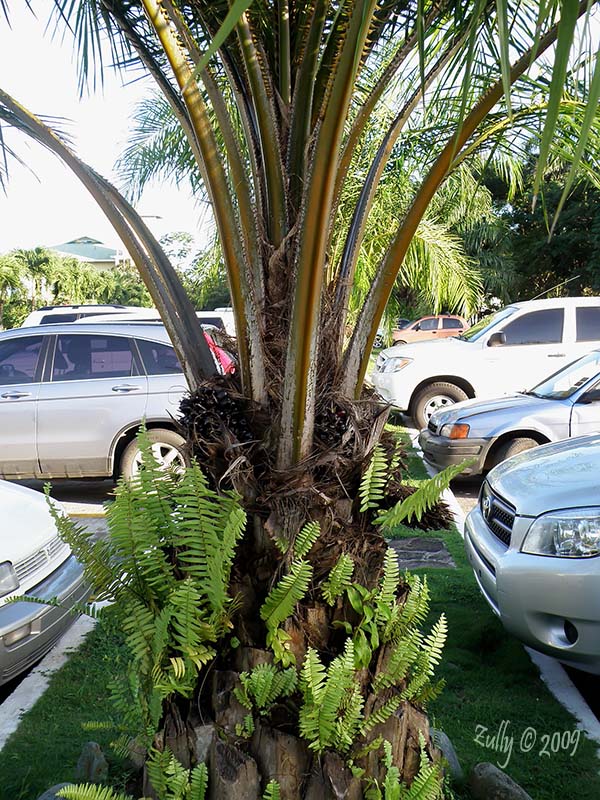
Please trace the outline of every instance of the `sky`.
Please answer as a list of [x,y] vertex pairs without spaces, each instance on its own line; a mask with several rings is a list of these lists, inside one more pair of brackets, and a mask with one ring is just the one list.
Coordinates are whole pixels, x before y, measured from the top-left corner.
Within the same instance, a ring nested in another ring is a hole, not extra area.
[[[149,78],[123,86],[123,78],[107,69],[104,89],[90,96],[79,97],[76,63],[72,37],[53,36],[46,26],[53,0],[32,0],[37,18],[20,2],[11,3],[11,29],[0,15],[0,86],[35,114],[65,118],[69,123],[61,122],[61,127],[68,130],[78,155],[119,186],[119,180],[113,170],[116,159],[126,144],[131,115],[136,103],[151,91],[153,83]],[[12,249],[58,244],[83,236],[90,236],[116,248],[122,247],[112,227],[82,185],[56,157],[22,135],[3,128],[3,135],[27,165],[23,166],[13,160],[9,165],[9,177],[6,193],[0,192],[0,255]],[[157,237],[176,231],[187,231],[195,237],[198,246],[202,246],[210,236],[212,228],[205,206],[196,206],[185,189],[163,184],[151,186],[135,205]]]

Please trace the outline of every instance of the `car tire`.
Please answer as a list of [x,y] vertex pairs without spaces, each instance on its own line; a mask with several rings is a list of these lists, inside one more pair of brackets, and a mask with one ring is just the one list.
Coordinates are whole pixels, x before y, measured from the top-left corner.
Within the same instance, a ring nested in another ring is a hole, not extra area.
[[438,410],[464,400],[468,399],[468,395],[460,388],[454,384],[440,381],[432,383],[428,385],[416,394],[411,403],[410,413],[417,428],[420,429],[427,427],[431,414]]
[[[190,464],[190,458],[187,451],[185,439],[177,433],[167,429],[154,428],[147,431],[147,436],[151,443],[153,451],[158,462],[165,470],[172,468],[177,471],[181,471]],[[131,480],[138,472],[140,465],[140,452],[137,438],[134,438],[127,446],[123,452],[120,463],[120,474],[126,480]]]
[[492,465],[495,466],[510,457],[533,448],[539,446],[539,442],[532,438],[528,437],[518,437],[506,441],[498,447],[492,458]]
[[403,340],[399,339],[400,340],[394,340],[394,345],[405,345],[407,341]]

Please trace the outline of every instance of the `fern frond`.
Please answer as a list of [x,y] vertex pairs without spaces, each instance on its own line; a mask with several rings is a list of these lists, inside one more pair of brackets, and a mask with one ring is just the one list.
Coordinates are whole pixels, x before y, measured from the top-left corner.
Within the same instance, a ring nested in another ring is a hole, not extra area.
[[419,770],[405,796],[406,800],[440,800],[443,796],[443,774],[440,765],[437,763],[431,762],[427,754],[424,740],[422,734],[419,734],[420,750],[420,763]]
[[331,571],[328,578],[322,583],[321,590],[324,598],[329,605],[333,606],[340,595],[350,586],[354,568],[354,561],[348,554],[342,554]]
[[263,796],[262,800],[281,800],[280,785],[276,780],[271,780],[267,785],[265,792]]
[[68,786],[64,787],[57,792],[57,796],[66,800],[134,800],[131,796],[120,793],[115,791],[109,787],[103,787],[96,784],[84,784],[76,786]]
[[289,573],[281,579],[277,585],[273,588],[265,600],[260,610],[260,616],[264,620],[268,630],[274,630],[293,613],[295,606],[304,596],[308,588],[312,575],[312,567],[307,561],[297,560],[292,563]]
[[315,521],[306,524],[301,530],[296,538],[293,548],[295,558],[300,559],[305,557],[311,549],[313,545],[316,541],[320,534],[321,529],[319,523]]
[[396,711],[400,707],[402,700],[399,695],[395,695],[387,701],[375,712],[369,715],[362,727],[362,733],[365,734],[369,733],[376,725],[382,724],[388,720]]
[[381,514],[375,519],[375,523],[387,529],[393,528],[405,521],[410,521],[414,518],[419,522],[425,512],[438,502],[442,494],[449,486],[451,481],[461,473],[465,468],[471,464],[473,460],[469,460],[456,465],[451,465],[433,477],[426,481],[413,493],[387,511]]
[[189,800],[205,800],[208,783],[208,770],[206,764],[202,763],[195,766],[191,773],[190,786]]
[[397,592],[400,576],[397,552],[391,547],[386,550],[384,558],[384,568],[379,590],[375,596],[375,601],[390,608],[396,605],[396,590]]
[[370,462],[362,478],[359,489],[359,496],[361,500],[360,511],[361,513],[371,508],[376,508],[384,497],[383,490],[387,481],[388,469],[385,452],[381,446],[377,445],[374,449]]

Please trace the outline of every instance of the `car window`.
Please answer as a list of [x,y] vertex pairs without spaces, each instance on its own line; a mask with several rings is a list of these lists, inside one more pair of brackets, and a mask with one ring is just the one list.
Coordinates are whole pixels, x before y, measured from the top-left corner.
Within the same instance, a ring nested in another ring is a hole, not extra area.
[[47,314],[41,317],[40,324],[47,324],[66,323],[75,321],[78,317],[78,314],[74,313],[50,313],[52,314]]
[[567,365],[534,387],[530,394],[549,399],[561,399],[568,398],[600,372],[600,351],[595,351]]
[[600,341],[600,307],[589,306],[576,308],[576,341]]
[[443,318],[442,323],[442,327],[445,329],[455,329],[462,328],[462,324],[460,320],[453,318]]
[[42,336],[32,336],[30,337],[21,337],[11,340],[0,342],[0,385],[8,385],[26,383],[30,383],[35,380],[37,367],[41,350],[43,338]]
[[504,327],[503,330],[506,337],[506,345],[520,345],[554,343],[561,342],[563,333],[564,313],[563,309],[546,309],[525,314]]
[[139,348],[144,366],[148,375],[172,374],[174,373],[181,374],[183,371],[173,347],[169,345],[138,339],[136,341]]
[[126,337],[106,336],[98,334],[58,335],[52,372],[52,381],[65,381],[109,377],[127,377],[137,374],[130,342]]
[[437,330],[438,326],[438,318],[429,318],[422,320],[419,324],[420,329],[425,331],[430,330]]

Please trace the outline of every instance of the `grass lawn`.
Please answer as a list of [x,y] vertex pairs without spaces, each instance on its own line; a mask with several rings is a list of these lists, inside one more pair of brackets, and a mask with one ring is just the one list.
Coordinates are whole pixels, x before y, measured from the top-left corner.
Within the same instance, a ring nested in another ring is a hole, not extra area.
[[[443,694],[428,708],[432,723],[450,736],[466,775],[477,762],[489,761],[503,767],[536,800],[576,797],[580,800],[597,800],[600,796],[600,763],[595,755],[597,747],[581,735],[577,743],[570,737],[575,728],[575,721],[549,693],[521,645],[506,633],[482,599],[466,559],[460,535],[455,531],[431,531],[420,535],[443,538],[458,569],[432,570],[427,574],[432,596],[432,620],[445,611],[449,624],[449,636],[439,674],[448,682]],[[109,685],[123,658],[119,633],[111,627],[110,612],[63,669],[54,675],[46,693],[24,717],[18,730],[0,753],[0,800],[33,800],[53,784],[73,779],[73,772],[84,742],[91,740],[99,742],[109,761],[111,785],[122,788],[127,772],[125,764],[114,758],[109,744],[115,733],[109,730],[84,730],[85,723],[110,720]],[[409,473],[416,481],[427,477],[422,463],[416,454],[409,456]],[[503,751],[485,740],[503,731]],[[400,527],[393,538],[414,536],[416,531]],[[469,798],[467,790],[456,789],[456,798]],[[506,743],[512,740],[512,751],[508,753]]]
[[48,689],[31,710],[24,716],[18,729],[0,752],[0,800],[33,800],[52,785],[73,780],[74,772],[83,744],[88,741],[97,741],[101,746],[109,763],[110,775],[117,789],[127,770],[125,765],[114,757],[109,745],[115,734],[112,730],[84,730],[85,723],[109,721],[113,709],[109,701],[109,683],[119,668],[123,651],[119,634],[112,628],[109,610],[104,621],[99,623],[64,667],[52,676]]
[[[566,733],[575,731],[576,721],[552,696],[540,679],[538,671],[519,642],[506,633],[481,596],[466,557],[461,536],[455,531],[433,531],[423,534],[444,539],[458,569],[431,570],[427,573],[432,599],[432,618],[444,612],[448,618],[449,634],[444,657],[438,672],[447,682],[444,692],[428,709],[433,725],[444,730],[453,742],[465,774],[478,762],[488,761],[502,767],[536,800],[576,797],[580,800],[597,800],[600,796],[600,761],[596,756],[597,745],[584,737]],[[409,471],[414,478],[426,478],[427,474],[419,457],[413,454],[409,459]],[[502,739],[501,724],[504,735],[504,753],[490,741],[485,747],[485,737]],[[414,529],[399,528],[393,538],[415,536]],[[564,734],[564,751],[558,737],[551,738],[554,733]],[[470,794],[456,790],[457,797],[467,798]],[[506,743],[513,741],[508,765],[509,748]]]

